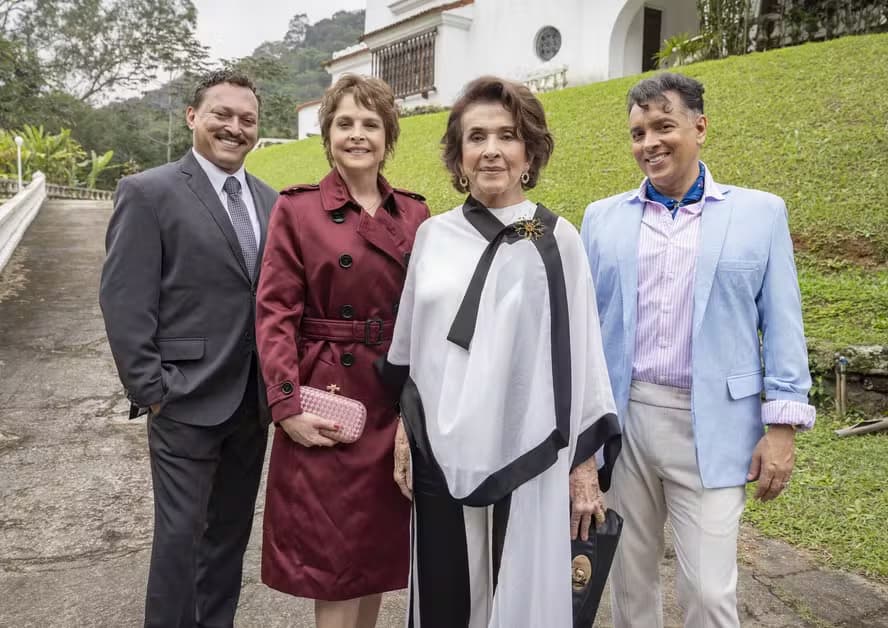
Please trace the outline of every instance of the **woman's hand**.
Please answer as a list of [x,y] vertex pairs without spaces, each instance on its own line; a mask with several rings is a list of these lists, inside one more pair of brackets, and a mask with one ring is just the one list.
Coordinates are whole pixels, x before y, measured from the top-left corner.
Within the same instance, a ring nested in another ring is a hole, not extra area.
[[394,479],[400,490],[405,497],[412,500],[413,493],[412,482],[412,474],[410,464],[410,450],[409,443],[403,423],[403,419],[399,416],[394,445]]
[[293,441],[306,447],[313,447],[317,446],[330,447],[336,445],[337,441],[329,437],[339,431],[339,425],[333,421],[312,413],[304,412],[304,413],[288,417],[279,422],[280,426]]
[[606,508],[603,495],[599,489],[597,465],[594,456],[575,468],[570,474],[571,524],[571,538],[576,539],[578,534],[583,541],[588,540],[593,515],[598,525],[604,522]]

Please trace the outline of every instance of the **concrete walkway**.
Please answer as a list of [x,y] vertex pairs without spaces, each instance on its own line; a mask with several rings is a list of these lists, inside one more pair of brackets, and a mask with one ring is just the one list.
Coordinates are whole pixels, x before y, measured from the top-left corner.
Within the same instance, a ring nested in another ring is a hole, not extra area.
[[[43,208],[0,278],[0,627],[123,627],[140,625],[151,535],[152,506],[144,421],[125,421],[126,405],[107,346],[97,302],[98,277],[103,256],[103,235],[110,212],[109,204],[52,202]],[[747,528],[741,542],[740,608],[744,627],[888,627],[888,589],[854,575],[822,569],[784,543],[763,539]],[[246,558],[246,570],[237,627],[311,627],[312,603],[275,593],[258,582],[259,536],[255,533]],[[666,583],[667,626],[681,625],[673,592],[673,556],[668,547],[662,570]],[[402,627],[404,594],[387,595],[379,628]],[[598,626],[609,626],[609,608],[600,610]]]

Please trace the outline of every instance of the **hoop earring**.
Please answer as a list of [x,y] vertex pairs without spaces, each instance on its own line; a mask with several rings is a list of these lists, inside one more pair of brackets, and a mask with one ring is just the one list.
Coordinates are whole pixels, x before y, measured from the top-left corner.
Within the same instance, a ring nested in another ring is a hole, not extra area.
[[530,179],[529,173],[526,171],[521,175],[520,179],[522,183],[523,184],[527,185]]
[[469,185],[468,179],[465,175],[461,175],[458,180],[459,185],[464,189],[468,189]]

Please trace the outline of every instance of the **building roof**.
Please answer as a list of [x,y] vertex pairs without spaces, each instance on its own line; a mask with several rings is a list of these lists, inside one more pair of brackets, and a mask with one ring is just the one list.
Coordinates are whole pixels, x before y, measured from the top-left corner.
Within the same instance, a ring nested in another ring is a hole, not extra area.
[[[439,13],[469,5],[474,4],[474,0],[454,0],[454,1],[430,8],[397,22],[385,26],[376,30],[366,33],[360,38],[359,42],[363,42],[369,37],[379,34],[435,13]],[[365,47],[344,55],[330,59],[322,64],[322,67],[328,67],[334,63],[370,52],[368,48]]]
[[301,110],[310,106],[316,105],[321,103],[323,101],[320,99],[316,99],[314,100],[305,102],[297,105],[296,110],[297,112]]
[[338,57],[332,58],[326,61],[322,65],[322,67],[327,67],[334,63],[338,62],[345,59],[349,59],[353,57],[369,53],[369,49],[365,47],[356,50],[352,52]]
[[363,43],[369,36],[374,36],[416,20],[431,14],[439,13],[469,5],[474,4],[474,0],[457,0],[427,9],[402,20],[385,26],[376,30],[364,34],[360,39]]

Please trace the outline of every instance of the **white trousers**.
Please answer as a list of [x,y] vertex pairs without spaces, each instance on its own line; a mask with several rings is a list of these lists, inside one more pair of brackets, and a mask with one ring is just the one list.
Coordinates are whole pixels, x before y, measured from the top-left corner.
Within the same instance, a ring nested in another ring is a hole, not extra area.
[[678,601],[684,613],[685,628],[739,628],[736,595],[737,576],[737,540],[740,520],[745,504],[745,487],[710,489],[703,488],[697,463],[690,409],[690,392],[682,389],[632,381],[629,408],[623,427],[623,446],[615,467],[609,497],[612,507],[624,517],[624,526],[611,574],[612,603],[615,628],[661,628],[663,624],[659,562],[663,553],[664,527],[667,514],[672,524],[677,562]]

